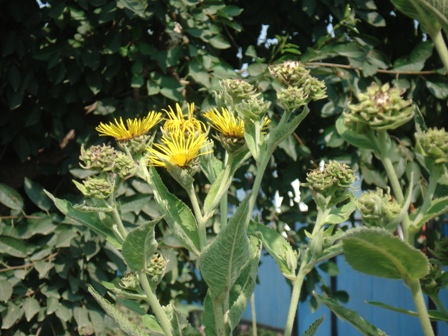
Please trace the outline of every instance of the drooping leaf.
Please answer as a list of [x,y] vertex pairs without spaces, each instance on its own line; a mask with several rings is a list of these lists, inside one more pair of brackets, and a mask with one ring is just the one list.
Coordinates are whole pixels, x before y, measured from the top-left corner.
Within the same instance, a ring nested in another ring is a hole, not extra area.
[[381,330],[377,328],[365,320],[355,311],[349,309],[341,305],[335,300],[331,298],[326,298],[314,292],[313,293],[314,297],[316,298],[318,302],[326,306],[338,316],[342,320],[346,320],[351,324],[365,336],[386,336],[387,334]]
[[112,221],[107,214],[95,212],[83,212],[74,208],[71,203],[65,200],[59,199],[55,197],[51,194],[49,192],[45,191],[47,195],[54,203],[58,209],[60,211],[69,218],[77,222],[86,226],[98,234],[104,237],[109,241],[116,247],[121,248],[121,242],[119,242],[112,228]]
[[51,206],[51,201],[47,196],[44,191],[43,187],[41,186],[37,183],[27,178],[25,178],[24,183],[24,188],[27,195],[33,202],[36,206],[38,206],[41,210],[46,211],[48,212]]
[[154,226],[160,220],[159,219],[145,223],[136,228],[130,232],[125,239],[122,249],[122,254],[128,266],[133,270],[138,272],[142,270],[147,266],[150,259],[156,251],[158,245],[155,239]]
[[4,235],[0,235],[0,254],[4,254],[9,255],[20,258],[24,258],[28,255],[27,250],[27,245],[24,240]]
[[195,254],[199,256],[200,246],[197,222],[190,209],[187,205],[175,196],[171,194],[163,183],[159,175],[154,167],[149,167],[150,183],[154,190],[154,195],[166,221],[183,246]]
[[344,235],[343,242],[343,249],[346,260],[357,271],[380,277],[394,279],[407,279],[416,280],[421,278],[428,274],[429,270],[429,262],[427,258],[423,253],[386,230],[381,228],[368,228],[364,227],[354,229]]
[[363,134],[360,134],[346,127],[344,123],[344,116],[342,115],[336,120],[336,128],[338,133],[349,143],[359,148],[367,149],[372,150],[376,150],[375,146],[369,137]]
[[[368,301],[366,303],[379,307],[393,311],[412,316],[418,317],[418,313],[414,311],[409,310],[396,307],[380,302]],[[448,314],[444,313],[440,311],[432,310],[428,310],[428,314],[431,320],[436,321],[443,321],[448,322]]]
[[235,213],[230,219],[227,225],[219,234],[212,243],[205,248],[200,257],[200,267],[202,275],[209,287],[212,298],[222,298],[226,296],[250,260],[250,249],[249,240],[247,236],[247,224],[249,213],[248,200],[251,194],[248,194],[238,207]]
[[298,259],[297,254],[293,250],[291,246],[282,235],[280,235],[277,231],[270,228],[265,225],[251,221],[248,229],[248,233],[253,236],[255,236],[262,240],[264,246],[268,252],[275,260],[284,276],[290,279],[296,276],[296,271]]
[[93,287],[89,285],[88,288],[89,291],[95,299],[109,316],[118,324],[121,329],[129,335],[134,336],[145,336],[148,334],[145,332],[130,321],[123,313],[123,312],[118,309],[111,303],[97,292],[95,291]]
[[35,298],[29,297],[22,302],[22,308],[24,311],[25,317],[28,322],[39,312],[40,308],[40,306],[38,302]]

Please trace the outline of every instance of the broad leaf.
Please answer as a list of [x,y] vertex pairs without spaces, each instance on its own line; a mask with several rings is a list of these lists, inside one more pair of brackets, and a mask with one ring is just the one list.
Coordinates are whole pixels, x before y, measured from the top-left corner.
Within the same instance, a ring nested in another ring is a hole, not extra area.
[[179,199],[168,191],[154,167],[149,167],[150,183],[154,190],[154,195],[164,217],[171,229],[185,248],[199,256],[200,247],[197,223],[189,207]]
[[41,185],[27,178],[25,178],[24,182],[24,186],[25,192],[32,202],[42,210],[48,212],[50,209],[51,205],[51,201],[47,196],[44,191],[44,190]]
[[387,334],[382,331],[363,319],[357,312],[349,309],[339,304],[338,302],[331,298],[326,298],[314,292],[313,293],[314,297],[316,298],[318,302],[326,306],[342,320],[347,320],[351,324],[365,336],[386,336]]
[[155,239],[154,228],[155,225],[160,219],[145,223],[136,228],[127,235],[123,244],[122,250],[122,254],[128,266],[133,270],[138,272],[146,268],[150,259],[156,251],[158,245]]
[[252,237],[250,239],[251,253],[251,257],[250,261],[232,288],[229,294],[229,303],[230,307],[228,319],[230,330],[234,330],[239,323],[244,312],[255,289],[258,270],[262,246],[261,242],[258,238]]
[[0,302],[8,302],[11,296],[13,291],[13,287],[11,283],[7,280],[0,280]]
[[69,218],[77,222],[86,226],[98,234],[104,237],[113,244],[116,248],[121,248],[121,242],[118,241],[114,232],[112,228],[112,221],[108,215],[103,213],[95,212],[83,212],[74,208],[71,203],[65,200],[59,199],[55,197],[51,194],[49,192],[45,191],[47,195],[54,203],[58,209],[60,211]]
[[282,235],[281,235],[275,230],[271,229],[265,225],[251,221],[248,230],[249,234],[257,237],[262,240],[264,246],[268,252],[275,260],[284,276],[290,279],[294,278],[296,275],[298,256],[293,250],[291,246]]
[[39,311],[40,310],[40,306],[38,302],[35,298],[29,297],[22,302],[22,308],[24,311],[26,320],[29,322]]
[[440,29],[440,25],[438,22],[438,18],[423,4],[435,3],[439,3],[442,5],[447,0],[417,0],[413,1],[405,0],[391,0],[395,7],[397,8],[406,15],[419,22],[422,26],[423,30],[432,36]]
[[241,274],[243,270],[249,262],[251,254],[250,249],[249,240],[247,236],[247,224],[250,210],[247,203],[251,194],[248,194],[238,207],[235,213],[230,219],[226,226],[215,239],[215,240],[206,247],[200,257],[200,267],[202,276],[208,285],[213,299],[225,297]]
[[27,249],[27,245],[24,241],[24,240],[8,236],[4,235],[0,235],[0,254],[3,255],[9,255],[20,258],[25,258],[28,254]]
[[363,227],[352,230],[343,237],[343,249],[347,262],[356,270],[367,274],[385,278],[396,279],[405,279],[416,280],[421,278],[428,274],[429,270],[429,263],[427,257],[420,251],[384,229],[378,228],[367,228]]
[[131,336],[146,336],[147,334],[146,332],[135,325],[130,321],[126,318],[122,311],[118,309],[111,303],[94,290],[92,286],[89,286],[88,289],[91,294],[104,310],[118,325],[124,332]]

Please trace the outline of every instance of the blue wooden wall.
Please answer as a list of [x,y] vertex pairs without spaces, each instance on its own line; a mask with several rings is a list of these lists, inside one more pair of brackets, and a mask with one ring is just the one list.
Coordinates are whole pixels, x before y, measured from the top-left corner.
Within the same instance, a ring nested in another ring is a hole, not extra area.
[[[389,280],[368,276],[353,270],[345,261],[343,256],[339,256],[336,261],[340,271],[337,281],[337,289],[347,291],[351,297],[346,307],[357,311],[364,319],[380,328],[390,336],[421,336],[422,332],[418,318],[397,313],[367,304],[365,301],[378,301],[403,308],[415,311],[414,306],[410,292],[401,280]],[[271,256],[267,255],[262,257],[262,261],[259,271],[259,283],[256,288],[255,293],[256,319],[258,323],[276,328],[283,329],[285,324],[290,298],[290,288]],[[308,307],[308,303],[300,303],[298,308],[299,324],[299,331],[297,336],[302,335],[311,324],[325,314],[325,320],[317,332],[316,336],[331,336],[331,319],[329,310],[321,306],[316,312],[311,313]],[[337,319],[337,326],[338,336],[357,336],[362,335],[347,322]],[[448,336],[448,323],[438,323],[438,336]],[[251,308],[250,305],[243,315],[244,320],[251,321]],[[448,305],[448,291],[444,291],[442,301]]]

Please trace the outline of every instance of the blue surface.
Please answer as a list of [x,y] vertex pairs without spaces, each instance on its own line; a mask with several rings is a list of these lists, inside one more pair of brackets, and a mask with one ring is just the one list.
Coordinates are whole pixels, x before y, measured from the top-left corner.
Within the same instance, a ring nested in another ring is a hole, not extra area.
[[[354,271],[345,261],[343,256],[338,256],[337,262],[340,272],[337,281],[337,289],[349,292],[350,300],[345,306],[350,309],[355,310],[366,320],[391,336],[422,336],[422,331],[418,318],[402,314],[367,304],[365,301],[378,301],[394,306],[415,311],[413,301],[409,290],[401,280],[390,280],[370,276]],[[286,321],[290,299],[290,288],[275,262],[270,256],[264,255],[259,270],[259,282],[255,291],[255,299],[257,323],[280,329],[284,328]],[[325,320],[318,330],[315,336],[331,336],[331,319],[329,309],[322,307],[312,314],[307,301],[298,305],[299,323],[299,335],[302,335],[311,324],[325,314]],[[350,323],[338,320],[338,336],[357,336],[362,335]],[[438,336],[448,336],[448,324],[439,322],[438,329]],[[250,304],[243,315],[243,320],[251,321],[251,309]],[[445,290],[441,299],[448,307],[448,291]],[[325,280],[329,286],[329,278],[323,275]]]

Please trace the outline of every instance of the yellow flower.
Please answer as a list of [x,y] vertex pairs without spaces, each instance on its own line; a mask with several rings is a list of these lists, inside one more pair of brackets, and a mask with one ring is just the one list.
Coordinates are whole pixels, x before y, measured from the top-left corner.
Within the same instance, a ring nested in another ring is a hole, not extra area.
[[152,111],[145,117],[141,119],[126,119],[126,126],[120,116],[120,120],[114,119],[115,123],[111,123],[107,124],[101,123],[96,128],[100,136],[110,136],[114,137],[117,141],[128,140],[145,134],[161,120],[161,113]]
[[186,119],[183,113],[182,109],[179,104],[176,103],[176,113],[170,105],[169,110],[163,110],[167,113],[168,117],[165,122],[163,128],[164,132],[175,132],[179,129],[184,131],[186,133],[193,133],[197,132],[204,133],[206,132],[206,128],[204,124],[193,116],[195,107],[193,103],[187,104],[188,108],[188,113]]
[[166,161],[181,168],[185,167],[192,161],[201,155],[207,154],[211,152],[211,150],[201,152],[201,149],[211,144],[208,140],[206,133],[192,133],[190,132],[186,134],[184,130],[178,127],[177,129],[173,129],[168,136],[164,135],[161,140],[162,144],[155,144],[151,147],[147,147],[148,154],[147,158],[150,165],[157,166],[166,167]]
[[240,117],[236,117],[225,108],[223,108],[221,113],[215,108],[204,113],[204,117],[210,120],[210,126],[214,128],[219,132],[225,137],[243,139],[244,137],[244,122]]

